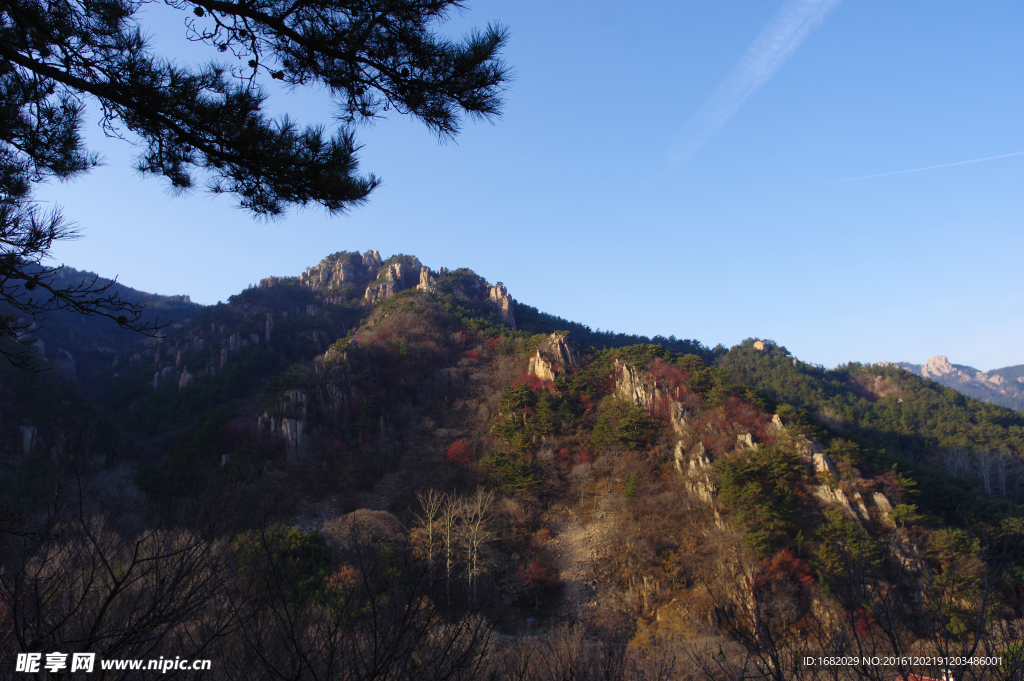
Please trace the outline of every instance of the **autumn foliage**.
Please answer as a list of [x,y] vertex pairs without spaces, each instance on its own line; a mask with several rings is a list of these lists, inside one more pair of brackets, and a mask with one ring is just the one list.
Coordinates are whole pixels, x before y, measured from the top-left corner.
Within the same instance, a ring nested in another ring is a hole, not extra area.
[[464,465],[470,463],[472,459],[472,455],[468,444],[462,441],[457,441],[448,448],[446,456],[446,460],[450,463],[458,465]]

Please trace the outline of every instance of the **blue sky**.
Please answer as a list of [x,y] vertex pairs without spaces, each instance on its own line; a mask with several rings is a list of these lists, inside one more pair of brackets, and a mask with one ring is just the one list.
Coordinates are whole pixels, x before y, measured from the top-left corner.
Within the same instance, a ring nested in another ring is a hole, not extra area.
[[[502,120],[468,124],[455,143],[441,144],[422,126],[396,116],[359,132],[362,167],[385,180],[368,205],[336,219],[315,210],[293,212],[277,223],[256,223],[227,197],[172,197],[160,181],[131,171],[132,145],[104,138],[90,122],[89,142],[105,156],[106,165],[74,183],[41,187],[37,198],[58,203],[81,226],[82,238],[54,248],[55,259],[151,292],[191,295],[198,302],[215,303],[268,275],[294,275],[338,249],[414,254],[433,268],[469,266],[491,281],[503,281],[517,300],[596,328],[685,337],[729,346],[749,337],[772,338],[806,361],[832,366],[849,361],[922,361],[935,354],[985,370],[1024,362],[1024,228],[1024,153],[1024,129],[1024,2],[1003,1],[737,0],[728,3],[677,2],[617,3],[468,0],[469,10],[441,28],[455,35],[496,20],[512,29],[506,59],[515,71]],[[183,13],[147,6],[156,45],[184,60],[205,56],[184,42]],[[322,93],[275,90],[274,108],[304,122],[329,121],[331,106]],[[853,179],[935,166],[931,170]]]

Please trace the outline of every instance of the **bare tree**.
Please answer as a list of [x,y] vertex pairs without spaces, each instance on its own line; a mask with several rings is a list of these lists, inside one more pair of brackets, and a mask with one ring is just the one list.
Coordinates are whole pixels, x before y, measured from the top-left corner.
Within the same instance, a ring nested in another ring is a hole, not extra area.
[[477,583],[479,575],[485,571],[481,557],[481,547],[493,537],[487,526],[488,511],[494,500],[494,493],[479,486],[473,497],[463,502],[462,507],[462,524],[467,566],[466,572],[470,591],[471,606],[476,605],[477,593]]
[[[14,537],[5,538],[5,563],[0,571],[0,601],[7,605],[11,623],[10,652],[94,652],[101,658],[154,658],[186,645],[190,653],[199,653],[231,628],[231,614],[220,598],[230,574],[230,553],[226,542],[217,538],[218,521],[198,530],[175,527],[166,516],[150,529],[125,537],[101,516],[90,515],[82,489],[63,488],[37,517],[28,519]],[[106,678],[129,678],[127,672]]]
[[456,567],[461,539],[461,501],[454,494],[450,496],[444,495],[442,499],[442,505],[439,526],[439,531],[441,542],[441,549],[444,555],[445,577],[445,593],[446,605],[450,610],[451,604],[451,593],[453,581],[453,573]]
[[432,489],[425,491],[416,491],[416,497],[421,506],[422,514],[413,514],[418,522],[418,526],[414,532],[414,536],[418,538],[425,547],[426,551],[426,558],[429,565],[433,565],[435,560],[435,553],[440,530],[440,521],[445,500],[445,496]]

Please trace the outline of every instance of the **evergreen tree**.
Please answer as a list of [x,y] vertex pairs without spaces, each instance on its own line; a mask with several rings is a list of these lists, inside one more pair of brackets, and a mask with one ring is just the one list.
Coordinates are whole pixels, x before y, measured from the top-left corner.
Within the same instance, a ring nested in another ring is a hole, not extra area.
[[[140,310],[107,295],[104,289],[88,284],[73,290],[49,287],[55,270],[37,267],[55,241],[73,234],[58,210],[44,215],[31,204],[31,186],[48,178],[71,179],[95,167],[99,158],[85,148],[80,133],[86,101],[98,103],[104,130],[110,136],[136,135],[142,148],[136,166],[142,173],[162,176],[176,192],[204,184],[211,193],[234,193],[243,207],[258,216],[279,216],[290,206],[320,205],[333,214],[363,202],[380,181],[373,175],[359,175],[353,128],[391,110],[417,118],[442,139],[457,135],[462,117],[496,117],[508,71],[498,55],[508,36],[503,26],[489,26],[456,42],[436,34],[436,25],[464,5],[457,0],[164,0],[184,13],[187,37],[243,64],[239,69],[214,61],[195,68],[178,65],[151,50],[138,16],[143,3],[130,0],[4,0],[0,12],[0,297],[30,316],[57,307],[106,316],[139,331]],[[264,112],[268,96],[260,81],[269,78],[300,87],[324,87],[339,107],[339,131],[328,137],[322,124],[300,128],[286,116],[274,121]],[[0,338],[18,339],[26,329],[11,316],[0,321]],[[18,356],[16,349],[0,348],[9,359]]]

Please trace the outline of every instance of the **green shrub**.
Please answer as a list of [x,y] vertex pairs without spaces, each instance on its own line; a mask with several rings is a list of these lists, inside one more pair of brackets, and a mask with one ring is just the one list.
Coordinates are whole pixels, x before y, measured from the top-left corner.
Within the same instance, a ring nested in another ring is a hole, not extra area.
[[804,483],[804,465],[799,456],[774,447],[767,447],[716,462],[713,469],[720,479],[720,498],[726,509],[734,513],[737,523],[746,530],[745,541],[749,548],[762,558],[786,546],[799,530],[799,499]]
[[528,461],[522,457],[511,458],[506,454],[499,451],[485,458],[481,463],[481,468],[487,472],[498,486],[510,492],[516,493],[532,491],[538,483],[534,477]]
[[634,472],[630,472],[626,479],[624,495],[627,499],[631,500],[635,498],[640,487],[641,481],[638,475]]

